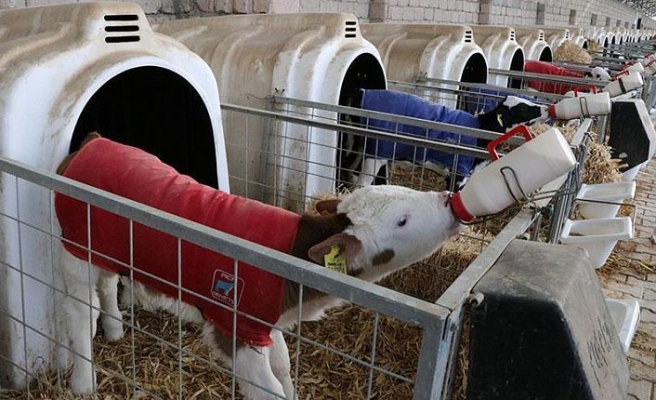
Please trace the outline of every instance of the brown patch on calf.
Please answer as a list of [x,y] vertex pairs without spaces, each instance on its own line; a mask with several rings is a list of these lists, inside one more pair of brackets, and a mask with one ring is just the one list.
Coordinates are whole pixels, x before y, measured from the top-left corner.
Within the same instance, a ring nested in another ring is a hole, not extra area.
[[[231,358],[233,357],[233,337],[230,335],[226,335],[219,331],[217,328],[213,327],[211,334],[211,338],[209,338],[214,344],[226,357]],[[235,349],[238,350],[246,345],[238,341],[236,341]]]
[[316,263],[322,265],[324,260],[324,256],[331,252],[332,247],[337,246],[341,254],[347,262],[355,257],[362,250],[362,243],[355,236],[341,232],[334,235],[309,249],[308,254],[309,258]]
[[375,255],[373,259],[372,260],[372,265],[375,266],[382,265],[387,263],[392,260],[395,255],[394,251],[391,249],[387,249],[382,252]]
[[310,249],[317,244],[322,242],[334,235],[342,232],[352,224],[348,217],[344,214],[315,215],[306,213],[301,217],[293,249],[290,255],[309,261],[313,262],[308,253]]
[[[333,236],[341,233],[352,224],[348,217],[344,214],[337,214],[319,215],[306,213],[301,218],[294,245],[291,255],[317,264],[321,265],[310,258],[309,253],[311,248]],[[296,282],[292,281],[285,281],[285,293],[283,303],[283,313],[299,304],[300,285]],[[303,287],[303,300],[306,301],[327,295],[310,287]],[[362,272],[358,271],[353,276],[359,275]]]
[[317,213],[322,215],[337,214],[337,207],[341,201],[340,199],[330,199],[328,200],[322,200],[316,203],[315,208]]
[[[76,156],[77,150],[64,158],[57,168],[56,171],[57,174],[62,175],[65,171],[72,160]],[[98,132],[91,132],[84,138],[80,146],[82,148],[91,141],[102,137]]]

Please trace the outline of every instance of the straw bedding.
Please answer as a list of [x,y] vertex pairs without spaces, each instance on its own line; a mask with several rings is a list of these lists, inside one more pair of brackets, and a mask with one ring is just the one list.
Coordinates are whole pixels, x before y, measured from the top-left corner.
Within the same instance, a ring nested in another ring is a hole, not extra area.
[[588,42],[588,50],[593,51],[597,51],[601,50],[601,45],[595,40],[591,38],[586,38]]
[[[198,326],[183,324],[179,330],[175,318],[167,314],[155,314],[136,308],[135,322],[139,329],[132,337],[130,328],[120,344],[109,344],[97,337],[94,342],[100,400],[131,398],[176,398],[180,389],[183,399],[230,398],[232,382],[228,373],[214,361],[207,363],[200,359],[213,360],[200,338]],[[353,304],[329,312],[326,318],[318,322],[302,322],[300,329],[304,340],[300,343],[290,334],[287,339],[292,359],[292,375],[295,371],[297,356],[299,361],[298,378],[300,399],[359,399],[367,397],[370,359],[372,353],[374,314]],[[434,255],[413,267],[388,277],[380,284],[415,297],[433,302],[442,294],[503,227],[521,209],[515,206],[484,225],[467,226],[462,234],[450,240]],[[381,314],[376,342],[375,365],[409,379],[414,379],[421,342],[421,331]],[[66,377],[52,373],[40,377],[29,391],[5,391],[0,394],[1,399],[72,399]],[[442,190],[447,187],[444,178],[432,171],[393,162],[391,170],[391,182],[426,190]],[[372,399],[412,399],[412,384],[375,371],[372,377]],[[611,160],[605,147],[601,146],[586,160],[586,181],[614,181],[618,178],[617,163]],[[466,326],[461,341],[453,399],[465,399],[468,334]],[[603,284],[621,269],[639,267],[617,251],[598,273]],[[317,342],[345,353],[365,364],[361,364],[307,342]],[[568,136],[574,134],[571,128],[560,128]],[[120,376],[137,382],[137,389]],[[533,127],[535,134],[549,127]],[[178,343],[183,347],[182,355],[175,349]]]
[[592,57],[588,53],[588,52],[567,38],[554,52],[554,60],[558,61],[573,62],[581,63],[589,65],[592,61]]

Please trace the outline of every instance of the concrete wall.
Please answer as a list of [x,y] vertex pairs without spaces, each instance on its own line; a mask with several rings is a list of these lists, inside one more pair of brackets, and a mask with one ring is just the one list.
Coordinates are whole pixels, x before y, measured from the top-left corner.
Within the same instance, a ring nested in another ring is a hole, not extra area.
[[[587,27],[591,25],[604,26],[633,26],[642,14],[616,0],[546,0],[538,1],[514,0],[137,0],[152,20],[198,16],[239,13],[329,12],[339,11],[353,13],[363,21],[378,22],[429,22],[510,25],[538,25],[543,21],[545,25],[577,25],[581,27]],[[0,9],[15,8],[70,2],[65,0],[0,0]],[[642,15],[643,26],[656,28],[656,21]]]

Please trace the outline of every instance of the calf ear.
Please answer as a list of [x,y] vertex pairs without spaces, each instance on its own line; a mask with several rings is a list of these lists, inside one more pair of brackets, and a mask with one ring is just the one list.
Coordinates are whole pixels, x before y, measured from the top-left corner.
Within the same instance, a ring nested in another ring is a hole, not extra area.
[[324,265],[324,256],[331,252],[331,249],[335,246],[339,247],[339,252],[345,259],[348,267],[350,261],[353,260],[356,255],[362,251],[362,244],[359,239],[352,235],[344,233],[338,233],[315,245],[308,250],[308,256],[311,260],[320,265]]
[[96,139],[101,138],[101,136],[98,132],[94,131],[89,133],[88,133],[86,137],[85,137],[80,145],[80,148],[84,147],[87,144],[91,141]]
[[331,214],[337,214],[337,208],[341,200],[337,199],[330,199],[328,200],[322,200],[316,203],[315,208],[318,214],[324,215]]

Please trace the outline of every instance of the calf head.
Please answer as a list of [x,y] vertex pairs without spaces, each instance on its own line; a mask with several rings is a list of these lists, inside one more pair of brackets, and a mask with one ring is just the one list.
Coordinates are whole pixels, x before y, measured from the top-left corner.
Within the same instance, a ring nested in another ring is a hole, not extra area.
[[590,78],[602,81],[609,81],[612,79],[610,74],[609,73],[605,68],[601,67],[595,67],[585,74],[585,75]]
[[346,196],[340,201],[334,203],[337,214],[342,214],[351,222],[343,231],[310,248],[308,255],[314,261],[323,265],[325,256],[336,246],[345,258],[349,274],[358,276],[369,281],[375,281],[395,271],[421,260],[436,251],[446,239],[458,232],[460,225],[452,213],[449,203],[450,192],[422,192],[399,186],[382,185],[363,187]]
[[481,129],[491,130],[502,133],[516,125],[521,124],[525,124],[529,125],[538,122],[546,121],[549,117],[548,106],[537,104],[525,99],[514,96],[507,96],[504,100],[499,103],[495,109],[484,114],[478,115],[481,122]]

